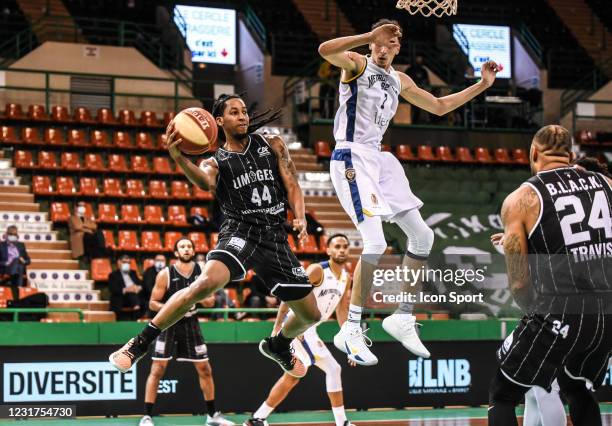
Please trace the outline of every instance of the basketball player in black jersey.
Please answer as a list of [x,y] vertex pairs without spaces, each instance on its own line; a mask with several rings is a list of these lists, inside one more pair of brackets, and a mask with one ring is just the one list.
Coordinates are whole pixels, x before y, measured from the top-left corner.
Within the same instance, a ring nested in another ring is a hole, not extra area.
[[[164,375],[169,362],[174,356],[177,361],[192,362],[199,377],[199,382],[206,404],[207,413],[206,426],[230,426],[235,424],[224,418],[222,414],[216,410],[215,399],[215,388],[207,348],[195,313],[196,309],[194,304],[188,313],[180,320],[172,326],[161,333],[155,341],[150,374],[147,379],[145,394],[145,414],[140,421],[139,426],[154,426],[152,415],[160,380]],[[192,284],[202,272],[201,266],[194,261],[195,249],[193,242],[187,238],[181,238],[175,242],[174,252],[177,262],[161,270],[156,277],[149,304],[151,311],[156,312],[160,310],[168,299],[175,293]],[[214,296],[210,296],[203,303],[209,302],[211,307],[214,303]]]
[[225,216],[221,229],[217,246],[209,252],[203,273],[192,285],[174,294],[141,333],[108,358],[119,371],[127,372],[146,352],[151,342],[163,331],[184,316],[193,304],[225,286],[228,282],[243,280],[248,269],[253,269],[263,278],[271,293],[285,302],[296,314],[275,337],[264,339],[259,346],[261,353],[278,363],[285,372],[296,377],[304,377],[306,367],[291,353],[290,342],[320,320],[320,313],[305,271],[290,248],[283,225],[286,219],[286,209],[291,208],[296,218],[293,222],[294,229],[299,232],[300,239],[307,238],[304,199],[298,182],[296,170],[284,141],[279,136],[267,137],[252,133],[276,115],[251,123],[245,103],[238,95],[222,95],[214,104],[212,113],[222,131],[219,136],[222,142],[214,157],[207,159],[198,167],[184,157],[178,148],[177,132],[171,128],[167,129],[169,153],[193,184],[214,192]]
[[561,126],[546,126],[535,133],[530,152],[530,164],[535,175],[505,199],[502,209],[504,228],[503,242],[510,288],[516,301],[526,314],[515,330],[509,335],[497,353],[499,369],[490,386],[489,424],[493,426],[517,425],[515,408],[527,390],[534,384],[548,390],[556,377],[562,393],[569,406],[573,425],[601,426],[599,407],[592,391],[603,383],[612,347],[612,180],[603,175],[572,166],[571,134]]

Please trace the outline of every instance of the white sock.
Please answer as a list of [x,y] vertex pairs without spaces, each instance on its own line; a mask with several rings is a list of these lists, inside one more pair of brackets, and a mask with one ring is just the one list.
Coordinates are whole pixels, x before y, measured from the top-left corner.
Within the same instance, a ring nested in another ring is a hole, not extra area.
[[267,419],[270,414],[274,411],[274,408],[267,405],[265,401],[260,407],[253,415],[254,418],[261,419]]
[[336,426],[344,426],[344,424],[347,420],[347,418],[345,412],[344,406],[340,406],[338,407],[332,407],[332,409],[336,424]]
[[360,327],[363,308],[360,306],[349,304],[349,309],[347,321],[348,326],[353,326]]

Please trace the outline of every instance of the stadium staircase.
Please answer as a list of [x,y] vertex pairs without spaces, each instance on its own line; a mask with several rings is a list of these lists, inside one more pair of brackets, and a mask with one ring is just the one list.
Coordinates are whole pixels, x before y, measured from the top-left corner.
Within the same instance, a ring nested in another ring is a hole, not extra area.
[[[33,32],[40,43],[47,41],[62,41],[85,42],[84,39],[76,29],[76,24],[70,13],[61,0],[17,0],[17,3],[28,19],[32,27]],[[62,25],[49,26],[49,21],[61,19]]]
[[336,5],[335,1],[331,2],[328,0],[293,0],[294,4],[298,8],[313,31],[318,37],[321,42],[334,37],[352,35],[357,33],[353,26],[344,14]]

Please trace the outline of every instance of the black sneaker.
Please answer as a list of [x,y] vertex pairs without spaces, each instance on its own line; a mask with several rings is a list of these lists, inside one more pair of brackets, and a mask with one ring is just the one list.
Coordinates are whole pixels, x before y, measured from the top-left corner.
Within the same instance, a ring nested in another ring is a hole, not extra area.
[[268,422],[264,419],[254,418],[250,418],[243,423],[243,426],[269,426]]
[[301,378],[305,376],[307,369],[301,361],[294,355],[292,347],[287,349],[287,350],[280,352],[273,351],[270,344],[271,340],[271,336],[262,340],[259,345],[259,351],[268,358],[278,363],[285,372],[294,377]]
[[141,358],[145,356],[148,351],[148,347],[137,343],[138,337],[131,339],[120,349],[109,356],[109,362],[118,370],[123,373],[129,371]]

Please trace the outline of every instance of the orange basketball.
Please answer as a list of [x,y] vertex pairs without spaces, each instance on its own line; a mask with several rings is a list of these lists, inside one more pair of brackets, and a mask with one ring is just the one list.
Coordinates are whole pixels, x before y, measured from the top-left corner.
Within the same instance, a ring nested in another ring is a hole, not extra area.
[[185,109],[176,115],[172,122],[182,141],[179,148],[183,153],[193,155],[198,155],[206,152],[217,139],[218,129],[214,118],[211,113],[204,109],[195,107]]

